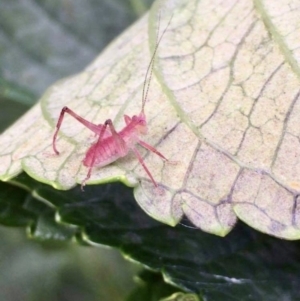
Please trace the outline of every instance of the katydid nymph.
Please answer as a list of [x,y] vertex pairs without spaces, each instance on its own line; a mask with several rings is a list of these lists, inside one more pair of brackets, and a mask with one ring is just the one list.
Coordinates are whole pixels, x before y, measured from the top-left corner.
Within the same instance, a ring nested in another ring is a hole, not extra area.
[[[83,118],[67,107],[64,107],[61,111],[53,138],[52,146],[56,155],[60,154],[56,146],[57,136],[66,112],[98,136],[97,140],[88,149],[82,162],[84,166],[88,167],[88,171],[87,175],[81,184],[81,188],[83,191],[83,188],[91,176],[93,167],[103,167],[112,163],[120,158],[124,157],[131,151],[135,154],[139,162],[143,167],[148,176],[155,187],[158,188],[158,184],[154,179],[151,173],[145,164],[143,159],[136,147],[137,144],[156,154],[164,160],[169,161],[165,156],[152,146],[140,139],[140,136],[146,135],[148,130],[147,126],[147,122],[145,114],[145,106],[150,86],[154,62],[158,47],[171,21],[172,17],[158,39],[158,33],[155,47],[145,75],[142,96],[142,106],[140,114],[130,117],[124,114],[125,127],[117,132],[111,119],[107,119],[103,124],[95,124]],[[149,77],[148,84],[147,81],[148,75]],[[157,32],[159,31],[159,24]]]

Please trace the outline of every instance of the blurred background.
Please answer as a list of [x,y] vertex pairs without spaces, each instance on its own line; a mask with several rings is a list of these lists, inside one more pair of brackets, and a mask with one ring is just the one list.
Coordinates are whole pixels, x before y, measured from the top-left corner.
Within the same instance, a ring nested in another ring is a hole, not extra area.
[[1,301],[52,301],[56,300],[63,301],[80,301],[84,300],[89,301],[124,300],[126,296],[130,293],[135,286],[133,278],[139,267],[124,260],[118,251],[110,249],[78,246],[77,244],[48,242],[39,242],[28,240],[23,229],[0,227],[1,240],[0,249],[0,283]]
[[[0,133],[34,104],[40,97],[48,86],[63,77],[79,72],[95,58],[107,44],[147,11],[153,1],[147,0],[0,0]],[[79,246],[71,243],[55,242],[39,242],[28,239],[24,228],[11,228],[0,226],[1,243],[0,248],[0,301],[36,301],[57,300],[61,301],[92,300],[123,300],[134,287],[133,277],[140,268],[136,265],[124,260],[119,252],[111,249]]]

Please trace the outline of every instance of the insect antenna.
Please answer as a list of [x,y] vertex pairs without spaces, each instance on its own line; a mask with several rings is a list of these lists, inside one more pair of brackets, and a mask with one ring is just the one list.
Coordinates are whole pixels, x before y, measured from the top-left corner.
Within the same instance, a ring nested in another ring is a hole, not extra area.
[[[160,22],[161,17],[159,13],[158,22],[157,32],[156,39],[156,45],[146,72],[145,77],[143,88],[142,97],[142,110],[140,111],[144,112],[144,109],[147,98],[153,72],[155,56],[157,52],[159,45],[163,37],[169,26],[172,19],[173,15],[171,17],[166,27],[163,31],[160,37],[158,39],[159,34]],[[146,85],[148,74],[149,76],[148,84]]]

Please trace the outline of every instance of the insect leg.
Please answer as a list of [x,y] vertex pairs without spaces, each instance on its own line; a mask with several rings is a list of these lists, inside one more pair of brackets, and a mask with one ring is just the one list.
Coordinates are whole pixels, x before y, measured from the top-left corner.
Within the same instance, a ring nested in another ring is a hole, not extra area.
[[59,153],[56,147],[56,141],[57,135],[61,126],[64,116],[65,112],[69,114],[77,120],[96,134],[98,134],[101,132],[103,125],[97,125],[90,122],[86,120],[67,107],[64,107],[61,111],[56,127],[56,130],[53,137],[53,141],[52,144],[54,152],[58,155]]
[[167,161],[170,161],[167,158],[156,149],[152,146],[139,139],[138,141],[138,145],[139,144],[143,147],[156,154],[162,158],[163,159]]
[[109,126],[112,136],[114,139],[115,140],[118,151],[118,153],[121,155],[119,156],[124,156],[128,153],[128,149],[125,142],[122,137],[118,134],[113,124],[111,119],[107,119],[109,120],[106,120],[105,124]]
[[89,167],[88,173],[81,185],[81,189],[83,190],[83,187],[89,178],[90,178],[92,171],[96,158],[97,149],[99,149],[100,144],[105,135],[105,134],[107,130],[107,126],[109,127],[113,138],[115,139],[118,152],[120,156],[124,156],[128,153],[128,149],[125,142],[121,136],[117,133],[111,120],[112,119],[107,119],[101,129],[98,140],[97,141],[94,148],[94,151],[91,163]]
[[97,149],[98,149],[101,142],[106,131],[106,129],[108,125],[108,119],[101,128],[98,139],[95,145],[92,159],[91,163],[89,167],[88,173],[86,177],[83,181],[81,185],[81,189],[83,192],[83,187],[84,187],[87,181],[91,176],[92,169],[94,165],[95,162]]
[[145,164],[143,159],[140,154],[137,150],[137,149],[133,147],[132,149],[138,159],[138,160],[143,167],[146,172],[151,180],[155,187],[157,188],[158,186],[156,182],[150,172]]

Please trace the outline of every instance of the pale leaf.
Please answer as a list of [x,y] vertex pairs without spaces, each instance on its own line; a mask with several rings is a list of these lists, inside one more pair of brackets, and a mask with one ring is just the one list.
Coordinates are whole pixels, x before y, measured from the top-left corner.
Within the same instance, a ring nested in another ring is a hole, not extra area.
[[239,218],[258,230],[281,238],[296,239],[300,237],[300,219],[298,195],[300,191],[300,116],[299,81],[300,7],[290,1],[224,1],[171,0],[157,2],[152,11],[116,40],[82,73],[58,82],[47,91],[40,103],[16,124],[1,136],[1,180],[9,180],[23,169],[34,178],[60,189],[69,189],[86,178],[87,170],[81,163],[86,151],[95,137],[77,121],[68,116],[64,121],[57,147],[62,153],[58,156],[53,155],[52,144],[53,130],[61,109],[66,105],[89,121],[99,124],[111,117],[118,131],[124,127],[123,115],[140,114],[142,91],[146,70],[154,50],[159,10],[161,15],[160,30],[164,29],[173,14],[171,23],[159,47],[145,111],[150,132],[142,139],[154,146],[174,163],[165,163],[155,154],[141,150],[145,163],[164,193],[159,193],[153,186],[143,168],[133,154],[104,168],[94,168],[89,184],[95,184],[119,180],[135,188],[135,196],[141,207],[150,215],[163,222],[175,226],[184,214],[198,227],[207,232],[223,236],[229,232]]

